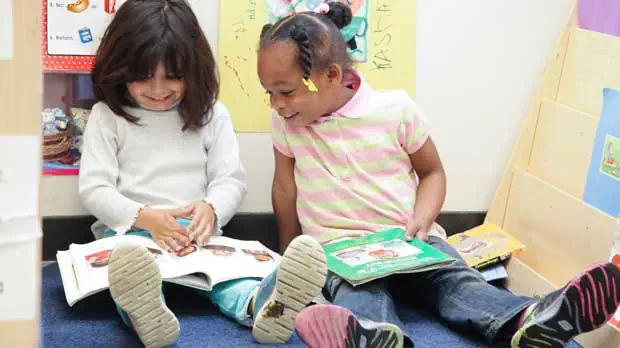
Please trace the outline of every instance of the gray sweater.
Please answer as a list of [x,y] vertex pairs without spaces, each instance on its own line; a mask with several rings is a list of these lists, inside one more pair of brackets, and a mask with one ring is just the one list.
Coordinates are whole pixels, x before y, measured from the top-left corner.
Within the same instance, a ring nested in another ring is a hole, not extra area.
[[140,118],[139,125],[135,125],[114,114],[106,104],[100,102],[93,107],[84,136],[84,144],[80,166],[79,191],[82,203],[98,220],[91,228],[96,238],[101,238],[106,228],[110,228],[119,234],[123,234],[132,228],[140,208],[148,205],[157,209],[170,209],[181,208],[194,201],[203,200],[214,206],[218,222],[217,233],[221,235],[221,227],[229,221],[240,206],[246,194],[246,173],[240,161],[238,144],[229,114],[224,105],[218,102],[213,109],[211,121],[198,131],[182,130],[183,122],[176,110],[156,112],[130,107],[129,113]]

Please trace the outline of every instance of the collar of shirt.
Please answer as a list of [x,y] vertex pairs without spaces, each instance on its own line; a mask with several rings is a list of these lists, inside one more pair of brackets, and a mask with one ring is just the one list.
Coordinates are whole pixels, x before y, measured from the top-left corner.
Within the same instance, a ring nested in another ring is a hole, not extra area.
[[340,117],[340,116],[351,119],[359,119],[368,111],[367,103],[372,100],[371,95],[373,92],[372,88],[366,82],[358,70],[353,69],[352,73],[345,76],[344,84],[355,90],[354,96],[343,106],[338,110],[331,114],[316,121],[317,123],[321,123],[333,117]]

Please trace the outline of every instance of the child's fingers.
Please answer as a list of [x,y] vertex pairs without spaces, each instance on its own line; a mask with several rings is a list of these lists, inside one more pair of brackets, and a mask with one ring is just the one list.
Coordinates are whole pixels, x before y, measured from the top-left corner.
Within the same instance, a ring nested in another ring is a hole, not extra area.
[[198,244],[202,246],[208,243],[209,240],[211,235],[210,230],[207,225],[207,227],[204,231],[198,238],[199,239]]
[[205,218],[201,223],[199,226],[198,231],[199,231],[198,242],[201,246],[207,243],[210,236],[213,224],[212,222]]
[[190,223],[190,224],[187,225],[186,230],[189,234],[190,238],[194,239],[195,235],[195,230],[197,223],[197,219],[195,218],[193,218]]
[[162,237],[160,240],[160,242],[164,245],[165,245],[167,253],[168,252],[176,252],[176,247],[173,242],[174,242],[174,238],[170,237]]
[[181,226],[175,221],[174,222],[169,224],[165,233],[165,236],[177,240],[181,241],[184,243],[189,242],[190,238],[189,234],[186,229]]
[[203,218],[199,223],[196,229],[196,233],[199,237],[200,238],[206,232],[206,228],[208,223],[208,220],[205,218]]
[[162,240],[158,239],[154,239],[155,243],[162,249],[167,252],[171,251],[170,250],[170,247]]
[[173,246],[168,242],[171,240],[178,241],[183,244],[187,244],[190,240],[189,236],[186,230],[182,227],[173,219],[172,221],[169,221],[162,231],[161,236],[164,241],[171,247]]
[[207,244],[212,234],[213,230],[213,224],[209,222],[205,228],[205,230],[203,240],[203,244]]
[[424,229],[420,229],[416,234],[416,237],[423,241],[428,241],[428,231]]
[[417,229],[413,228],[409,228],[406,233],[406,235],[405,237],[407,241],[411,241],[417,234],[420,231]]
[[[420,222],[412,218],[407,225],[405,237],[407,241],[411,241],[414,237],[417,237],[421,239],[423,239],[419,237],[424,234],[424,230],[425,230],[422,224],[418,223]],[[422,232],[423,234],[419,236],[420,232]]]
[[187,228],[189,232],[192,239],[194,239],[201,234],[201,225],[205,219],[204,218],[204,213],[200,211],[197,211],[192,220],[190,224]]
[[189,244],[191,242],[192,238],[189,237],[181,234],[176,233],[172,238],[182,244],[185,245]]
[[183,246],[180,242],[173,238],[168,237],[163,240],[166,242],[166,243],[172,250],[177,251],[178,251],[184,248],[184,244]]
[[194,207],[192,204],[181,209],[174,209],[169,211],[170,215],[175,218],[188,217],[190,217],[194,212]]
[[182,227],[172,215],[166,215],[164,226],[163,226],[166,230],[166,235],[177,238],[175,235],[175,233],[181,234],[185,236],[185,238],[189,237],[189,233],[187,232],[186,228]]

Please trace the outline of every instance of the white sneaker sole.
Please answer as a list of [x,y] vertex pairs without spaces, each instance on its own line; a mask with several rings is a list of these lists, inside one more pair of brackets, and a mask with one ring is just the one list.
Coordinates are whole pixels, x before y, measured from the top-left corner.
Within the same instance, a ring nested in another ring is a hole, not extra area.
[[119,244],[111,253],[108,270],[109,290],[114,300],[121,308],[127,312],[135,329],[143,344],[148,348],[164,347],[172,343],[178,338],[180,331],[180,325],[175,315],[167,308],[162,299],[162,280],[160,272],[154,258],[148,250],[142,246],[129,244]]
[[327,273],[326,258],[321,245],[312,237],[303,235],[294,239],[287,248],[281,260],[277,273],[275,286],[270,297],[258,312],[253,328],[253,336],[258,342],[263,343],[281,344],[287,342],[293,334],[297,314],[307,306],[321,291],[324,285]]

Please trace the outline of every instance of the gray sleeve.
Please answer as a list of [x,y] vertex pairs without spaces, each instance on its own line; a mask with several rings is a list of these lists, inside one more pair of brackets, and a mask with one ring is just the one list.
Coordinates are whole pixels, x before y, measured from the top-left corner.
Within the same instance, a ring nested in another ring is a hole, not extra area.
[[84,142],[80,165],[79,182],[79,194],[83,204],[96,218],[118,234],[123,234],[132,227],[139,211],[145,205],[127,198],[118,192],[116,186],[119,170],[116,154],[118,150],[117,116],[104,104],[99,103],[92,109],[84,136]]
[[205,144],[207,152],[207,163],[206,168],[208,184],[205,201],[213,206],[217,220],[217,233],[221,235],[221,227],[227,224],[240,207],[247,193],[246,174],[240,160],[238,143],[231,119],[227,110],[222,104],[217,103],[214,108],[212,119],[205,128]]

